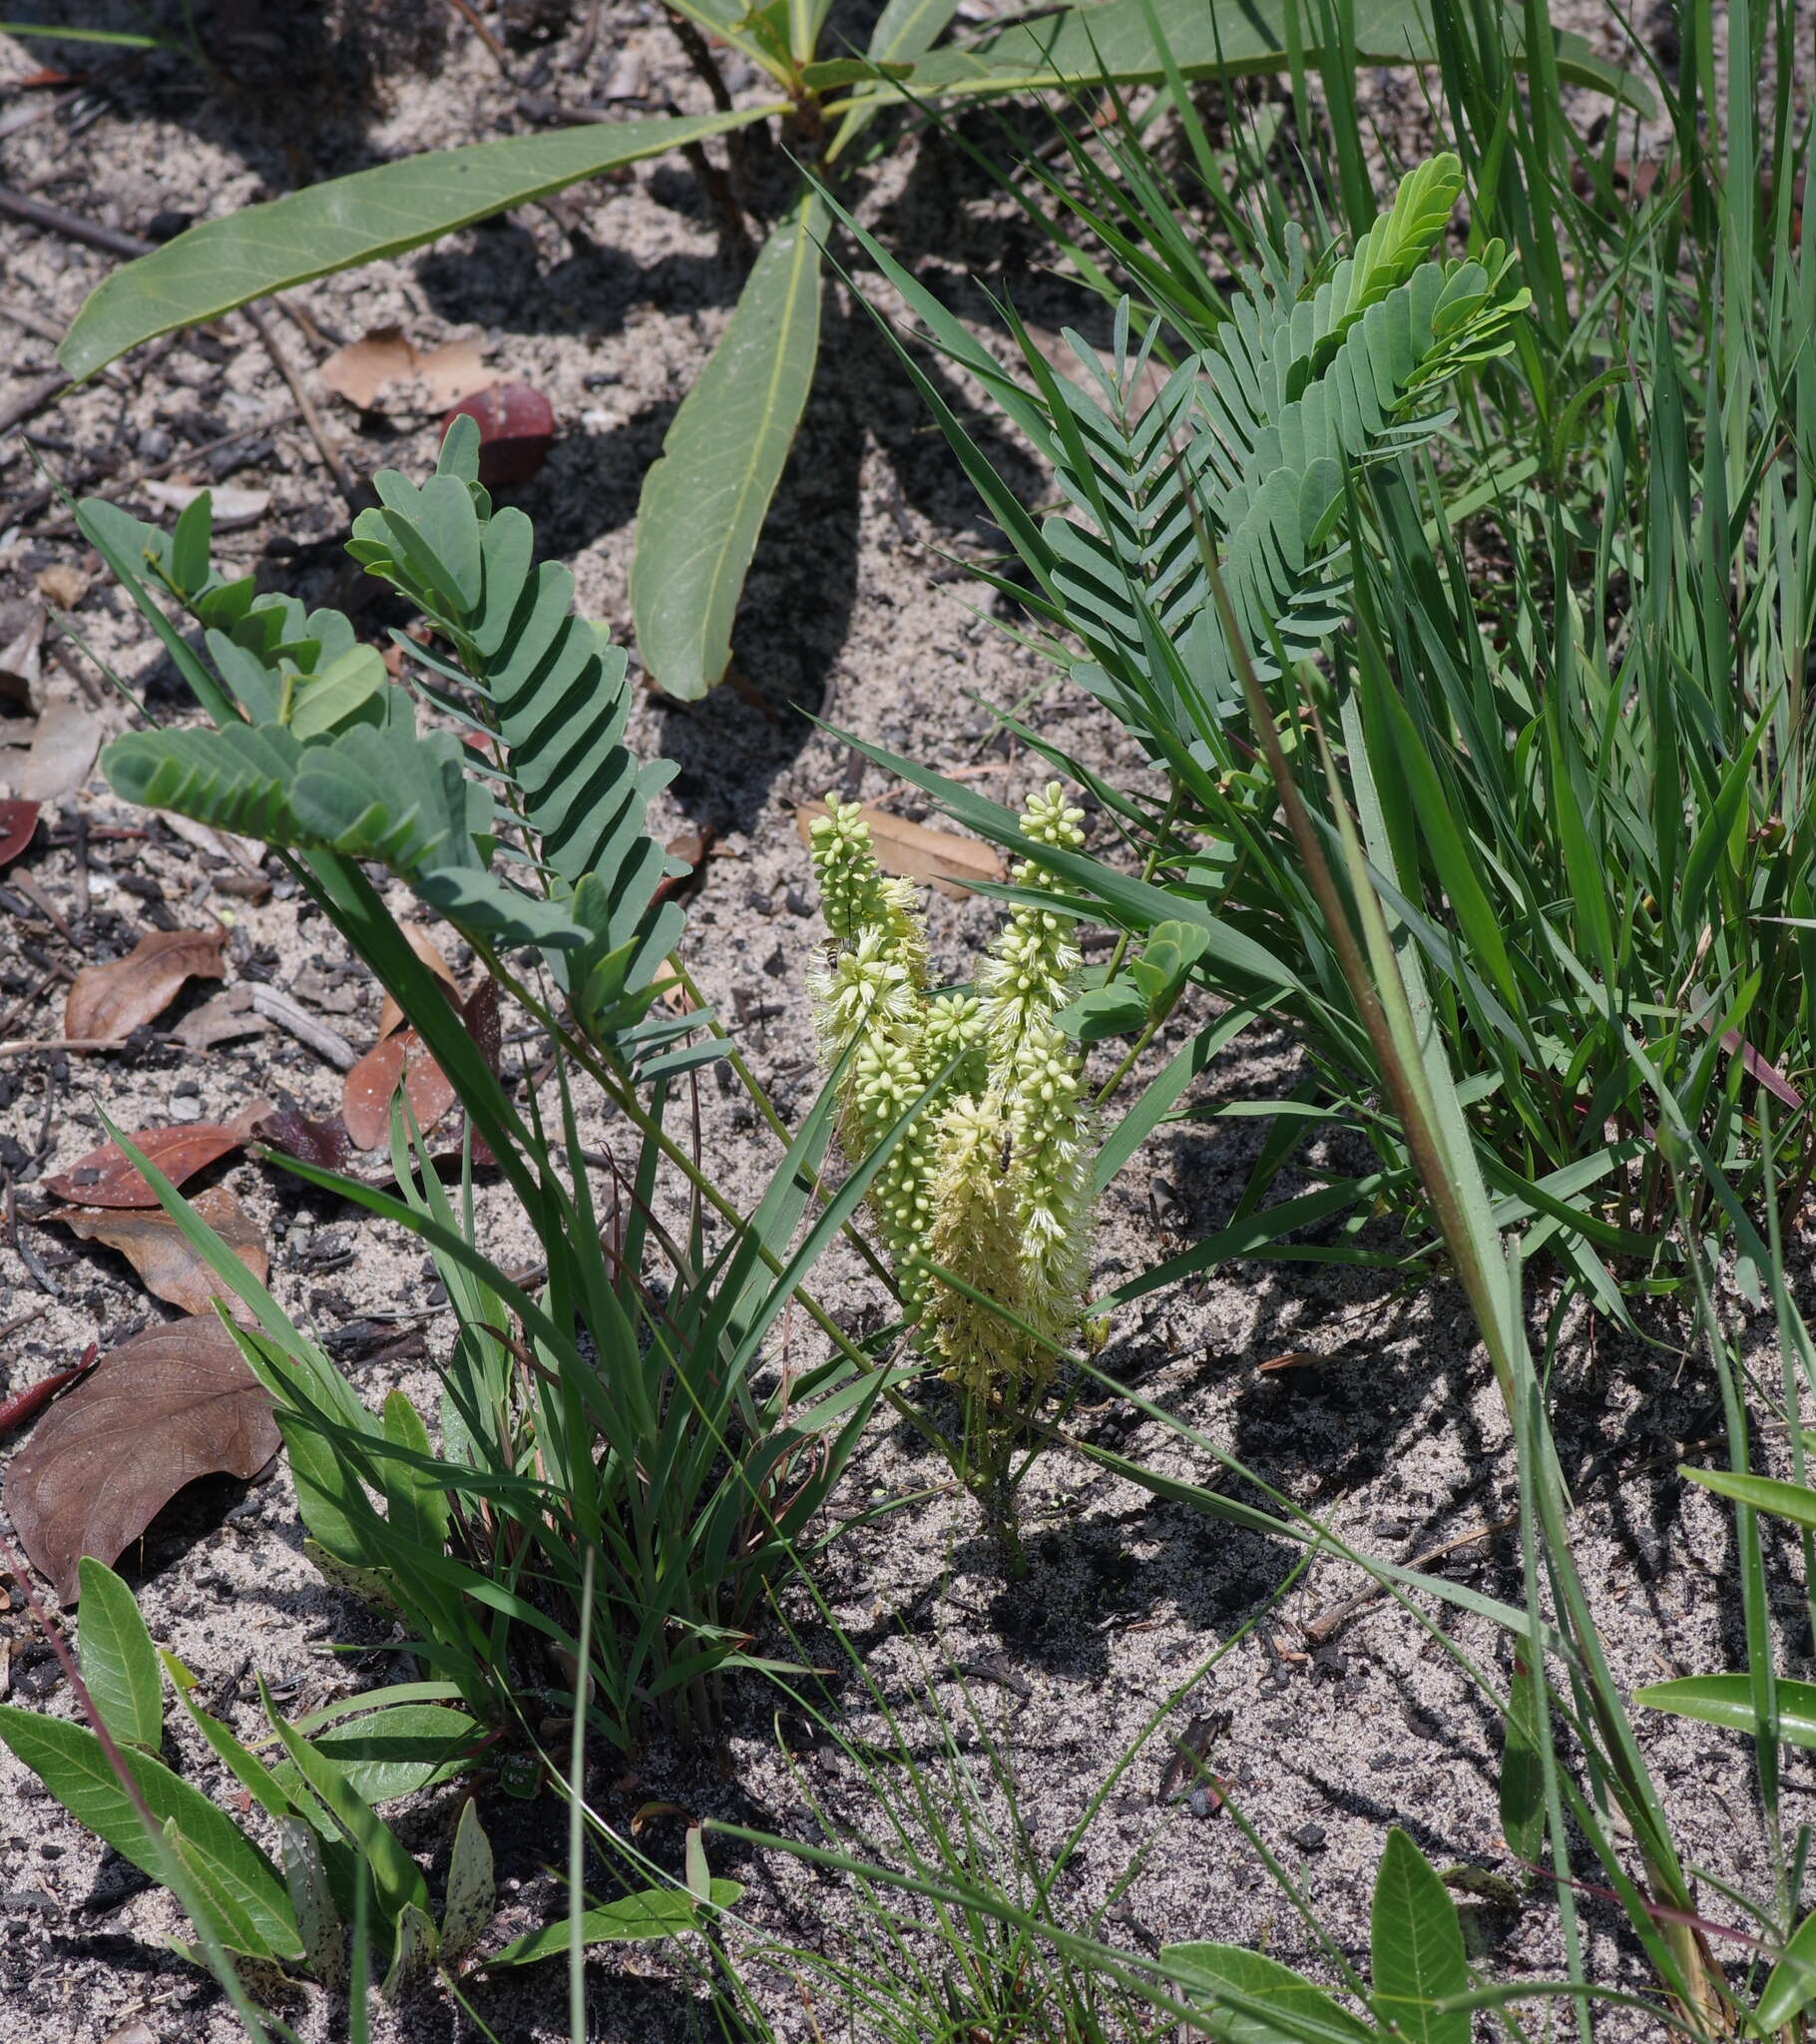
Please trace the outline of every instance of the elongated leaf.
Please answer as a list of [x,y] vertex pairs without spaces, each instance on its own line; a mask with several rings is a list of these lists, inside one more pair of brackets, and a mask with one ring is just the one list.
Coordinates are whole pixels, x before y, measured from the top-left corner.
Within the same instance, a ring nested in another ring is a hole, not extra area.
[[[1635,1691],[1633,1701],[1639,1705],[1753,1735],[1757,1723],[1751,1677],[1740,1673],[1690,1677],[1645,1687]],[[1789,1744],[1816,1750],[1816,1684],[1780,1678],[1775,1686],[1780,1738]]]
[[[1012,92],[1111,77],[1122,83],[1165,83],[1165,64],[1150,25],[1156,22],[1178,73],[1186,79],[1285,71],[1292,61],[1286,22],[1288,0],[1101,0],[1027,24],[1017,24],[970,48],[945,50],[916,66],[911,85],[916,94]],[[1435,50],[1428,0],[1353,0],[1353,57],[1360,65],[1433,62]],[[1559,35],[1553,39],[1561,79],[1599,89],[1649,111],[1651,98],[1637,79],[1597,58],[1581,36]],[[1304,63],[1314,66],[1322,56],[1319,9],[1301,2],[1299,12]],[[1518,52],[1520,8],[1508,8],[1508,44]]]
[[770,237],[754,264],[728,325],[671,425],[662,456],[647,474],[641,496],[631,590],[635,626],[643,661],[660,687],[681,699],[698,699],[719,681],[729,661],[731,628],[743,582],[806,401],[818,352],[823,209],[809,195]]
[[1390,1830],[1376,1884],[1371,1919],[1371,1955],[1376,2009],[1409,2044],[1469,2044],[1471,2025],[1467,2010],[1437,2011],[1431,2004],[1445,1997],[1467,1994],[1470,1983],[1461,1929],[1454,1900],[1408,1835],[1396,1827]]
[[[1191,1943],[1163,1947],[1161,1958],[1203,1979],[1209,2034],[1228,2044],[1361,2044],[1375,2033],[1327,1992],[1288,1967],[1254,1950],[1216,1943]],[[1265,2019],[1250,2008],[1238,2009],[1218,2002],[1217,1989],[1230,1987],[1250,2001],[1265,2003],[1270,2013]],[[1194,1984],[1191,1998],[1199,1998]]]
[[[298,1956],[301,1946],[284,1884],[265,1856],[204,1795],[150,1756],[128,1750],[122,1757],[148,1809],[161,1826],[174,1822],[183,1835],[188,1863],[207,1872],[206,1889],[217,1935],[231,1949],[262,1957]],[[0,1739],[72,1815],[143,1871],[160,1878],[164,1863],[98,1741],[86,1728],[8,1706],[0,1706]]]
[[1729,1470],[1681,1467],[1678,1473],[1700,1486],[1767,1515],[1783,1518],[1799,1525],[1816,1529],[1816,1490],[1808,1486]]
[[1757,2029],[1762,2035],[1783,2026],[1816,1999],[1816,1914],[1810,1915],[1795,1931],[1770,1975],[1753,2015]]
[[133,346],[164,332],[217,317],[255,298],[322,275],[406,252],[461,227],[615,168],[760,119],[779,108],[758,107],[698,117],[650,119],[579,127],[430,153],[353,174],[189,230],[165,246],[114,272],[91,293],[63,341],[58,360],[73,377],[85,378]]
[[[685,1890],[678,1888],[652,1888],[589,1910],[579,1920],[583,1944],[654,1941],[687,1932],[698,1924],[698,1905]],[[570,1942],[570,1924],[566,1918],[513,1941],[485,1963],[490,1968],[524,1965],[567,1953]],[[710,1907],[728,1910],[744,1892],[740,1883],[715,1878],[710,1884]]]
[[[473,1765],[470,1753],[482,1730],[468,1713],[436,1704],[411,1704],[371,1713],[320,1731],[310,1742],[318,1759],[334,1768],[364,1801],[378,1802],[409,1794],[453,1778]],[[297,1795],[302,1784],[293,1763],[282,1762],[273,1769],[273,1779],[286,1793]]]
[[86,1555],[80,1562],[81,1612],[79,1646],[82,1677],[110,1735],[119,1743],[137,1746],[156,1754],[163,1736],[162,1674],[158,1654],[132,1592],[113,1571]]
[[440,1955],[443,1965],[456,1966],[490,1923],[496,1904],[493,1851],[474,1802],[469,1800],[462,1809],[453,1845],[447,1877],[445,1908],[440,1934]]

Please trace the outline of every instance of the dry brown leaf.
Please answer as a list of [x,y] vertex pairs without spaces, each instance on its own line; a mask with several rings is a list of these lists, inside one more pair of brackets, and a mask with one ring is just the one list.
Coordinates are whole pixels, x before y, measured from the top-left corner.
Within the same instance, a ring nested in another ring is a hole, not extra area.
[[88,1377],[53,1404],[6,1470],[6,1510],[28,1555],[67,1606],[79,1595],[78,1562],[86,1554],[110,1566],[176,1493],[198,1477],[219,1472],[248,1480],[281,1446],[268,1396],[248,1371],[231,1334],[212,1312],[147,1329],[104,1356]]
[[197,1052],[213,1049],[222,1043],[269,1032],[271,1023],[251,1007],[251,983],[241,982],[202,1004],[172,1027],[170,1038]]
[[498,379],[485,366],[477,344],[460,340],[432,350],[419,351],[396,325],[386,325],[340,347],[323,360],[317,373],[326,387],[362,410],[441,411],[458,399],[490,386]]
[[[403,924],[403,933],[416,955],[449,990],[456,1004],[461,1001],[460,989],[454,973],[431,935],[419,925]],[[380,1041],[400,1027],[404,1019],[401,1009],[387,990],[383,997],[377,1027],[377,1035]]]
[[271,501],[269,492],[242,488],[227,484],[193,485],[151,480],[140,485],[144,494],[163,509],[180,514],[207,490],[211,500],[213,528],[216,532],[227,532],[245,528],[257,523],[267,512]]
[[[117,1146],[110,1143],[83,1156],[64,1171],[43,1180],[44,1189],[57,1198],[83,1206],[117,1208],[156,1208],[157,1196],[141,1173]],[[244,1134],[235,1128],[213,1124],[198,1124],[185,1128],[149,1129],[129,1133],[129,1139],[173,1184],[179,1186],[246,1141]]]
[[89,777],[101,738],[101,726],[92,713],[75,700],[59,699],[48,704],[36,724],[29,750],[22,760],[15,755],[5,762],[13,795],[42,802],[60,799],[78,790]]
[[391,1119],[391,1102],[400,1081],[418,1126],[425,1134],[440,1121],[455,1101],[454,1089],[413,1027],[383,1039],[348,1071],[343,1086],[342,1119],[355,1149],[369,1151],[388,1139]]
[[156,819],[159,823],[218,863],[235,861],[251,873],[259,873],[266,848],[258,840],[220,830],[174,811],[161,811]]
[[[98,1242],[125,1255],[151,1293],[193,1314],[207,1312],[216,1296],[225,1299],[238,1318],[250,1317],[227,1284],[217,1278],[181,1234],[175,1221],[161,1210],[66,1209],[47,1216],[84,1240]],[[240,1203],[223,1187],[210,1187],[190,1204],[262,1284],[269,1276],[268,1254],[260,1231]]]
[[0,869],[9,864],[25,850],[34,835],[41,805],[36,801],[0,799]]
[[[886,873],[927,882],[954,898],[961,898],[980,881],[997,882],[1005,877],[1005,866],[995,848],[979,839],[928,827],[899,817],[874,804],[859,805],[868,824],[878,865]],[[810,824],[815,817],[828,813],[823,800],[799,803],[794,816],[802,843],[811,847]]]
[[71,563],[56,563],[41,570],[34,578],[34,587],[63,609],[72,611],[80,605],[89,588],[89,579]]
[[224,979],[226,930],[218,928],[206,931],[155,931],[144,936],[125,959],[81,969],[70,988],[65,1008],[64,1033],[70,1038],[119,1040],[162,1013],[190,977]]

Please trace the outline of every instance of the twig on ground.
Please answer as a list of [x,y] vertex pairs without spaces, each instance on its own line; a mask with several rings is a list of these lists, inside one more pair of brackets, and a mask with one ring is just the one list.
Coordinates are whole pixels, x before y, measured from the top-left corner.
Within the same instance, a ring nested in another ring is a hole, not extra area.
[[251,989],[251,1004],[253,1011],[278,1025],[338,1070],[348,1072],[358,1061],[358,1055],[344,1037],[309,1013],[291,997],[266,984],[254,982]]
[[466,21],[493,59],[502,76],[510,77],[508,54],[502,44],[480,17],[468,0],[447,0],[447,4]]
[[[1297,1628],[1303,1638],[1313,1646],[1326,1644],[1351,1618],[1386,1593],[1388,1585],[1376,1583]],[[1432,1547],[1411,1558],[1404,1566],[1409,1569],[1421,1568],[1460,1549],[1518,1524],[1520,1515],[1514,1513],[1484,1524],[1467,1533]]]

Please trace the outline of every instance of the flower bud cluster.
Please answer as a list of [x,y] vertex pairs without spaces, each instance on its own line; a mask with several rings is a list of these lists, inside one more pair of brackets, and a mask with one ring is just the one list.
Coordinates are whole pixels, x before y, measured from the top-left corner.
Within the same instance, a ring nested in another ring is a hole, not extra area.
[[[829,801],[827,814],[811,825],[812,852],[833,947],[830,963],[813,981],[822,1040],[829,1062],[851,1052],[842,1086],[841,1133],[853,1162],[868,1154],[951,1063],[944,1108],[931,1102],[901,1138],[873,1186],[869,1200],[897,1269],[906,1307],[922,1320],[922,1340],[954,1379],[985,1398],[1038,1386],[1052,1372],[1053,1346],[1078,1338],[1087,1269],[1088,1180],[1082,1062],[1053,1019],[1074,989],[1080,962],[1071,916],[1031,904],[1015,908],[979,973],[980,993],[927,996],[924,929],[910,887],[880,875],[859,804]],[[1055,782],[1027,802],[1023,833],[1040,844],[1071,849],[1083,844],[1082,817]],[[1029,891],[1053,891],[1044,869],[1029,859],[1013,868],[1014,883]]]

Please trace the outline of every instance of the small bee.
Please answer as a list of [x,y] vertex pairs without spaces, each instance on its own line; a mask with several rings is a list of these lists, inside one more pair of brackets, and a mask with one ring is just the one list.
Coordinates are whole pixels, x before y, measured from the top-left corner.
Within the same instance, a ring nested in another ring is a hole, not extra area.
[[1012,1166],[1014,1144],[1012,1132],[1006,1131],[1003,1138],[999,1164],[1000,1175],[1007,1176]]

